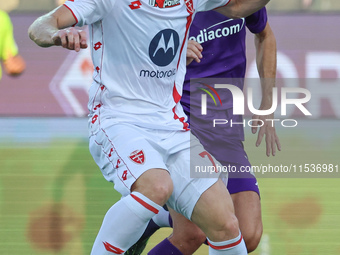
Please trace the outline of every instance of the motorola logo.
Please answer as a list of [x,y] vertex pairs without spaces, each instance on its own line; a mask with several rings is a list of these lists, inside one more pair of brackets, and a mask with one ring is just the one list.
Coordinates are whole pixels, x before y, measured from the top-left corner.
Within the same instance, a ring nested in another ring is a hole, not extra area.
[[176,54],[179,47],[179,37],[178,33],[174,30],[170,29],[165,29],[156,34],[154,38],[152,40],[149,46],[149,56],[153,63],[159,66],[163,67],[168,65],[172,62],[175,57]]

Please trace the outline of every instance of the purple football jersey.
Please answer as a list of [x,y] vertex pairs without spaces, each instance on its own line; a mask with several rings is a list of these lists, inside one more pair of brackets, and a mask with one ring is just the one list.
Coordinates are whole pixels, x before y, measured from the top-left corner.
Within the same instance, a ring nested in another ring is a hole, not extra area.
[[[225,151],[219,154],[215,141],[244,140],[244,136],[243,125],[225,126],[212,129],[211,116],[204,116],[192,109],[201,109],[201,95],[205,92],[198,90],[202,85],[195,86],[194,81],[190,82],[191,79],[204,78],[212,78],[211,86],[213,86],[213,78],[227,78],[233,82],[228,84],[237,85],[242,91],[246,68],[246,27],[253,33],[259,33],[265,28],[267,21],[267,16],[266,9],[264,8],[246,18],[238,19],[231,19],[215,11],[210,11],[197,13],[192,24],[190,29],[189,40],[194,40],[201,44],[203,48],[201,63],[197,63],[194,61],[188,66],[183,89],[183,94],[181,100],[183,107],[189,118],[192,131],[200,140],[203,145],[215,156],[217,160],[227,161]],[[214,104],[208,101],[209,109],[213,109],[213,119],[228,119],[240,123],[244,120],[241,115],[232,115],[232,96],[230,90],[224,89],[222,93],[218,93],[223,105]],[[234,154],[230,158],[230,162],[241,162],[234,156],[238,153],[231,153]],[[206,147],[216,148],[212,151]],[[243,155],[239,154],[241,158]]]

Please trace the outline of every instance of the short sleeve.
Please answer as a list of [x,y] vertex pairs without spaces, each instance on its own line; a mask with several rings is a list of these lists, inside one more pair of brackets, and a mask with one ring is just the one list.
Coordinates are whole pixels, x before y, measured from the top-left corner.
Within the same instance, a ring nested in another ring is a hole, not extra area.
[[247,28],[253,33],[256,34],[261,32],[265,29],[267,22],[267,12],[265,7],[263,7],[263,8],[249,16],[245,18]]
[[200,12],[203,11],[207,11],[220,7],[224,6],[228,4],[230,0],[198,0],[198,4],[197,9],[196,11]]
[[92,24],[102,19],[106,16],[107,13],[111,11],[116,1],[117,0],[69,0],[64,3],[64,4],[72,13],[75,18],[77,23],[74,25],[78,26],[82,26]]

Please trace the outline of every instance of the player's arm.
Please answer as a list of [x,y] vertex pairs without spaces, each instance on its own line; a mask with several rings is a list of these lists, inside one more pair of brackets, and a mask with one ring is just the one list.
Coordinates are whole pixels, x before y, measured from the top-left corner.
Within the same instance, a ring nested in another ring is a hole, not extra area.
[[[276,39],[274,34],[268,22],[267,23],[264,30],[259,33],[255,34],[256,60],[258,72],[261,79],[262,99],[260,107],[260,110],[266,110],[271,108],[272,104],[272,90],[275,86],[275,82],[277,66],[277,56]],[[264,135],[266,142],[266,152],[267,156],[274,155],[276,154],[276,148],[281,151],[281,146],[277,135],[275,129],[270,121],[265,121],[265,119],[274,119],[274,114],[263,116],[253,115],[254,120],[258,119],[262,119],[264,124],[259,130],[258,137],[256,142],[256,146],[260,145]],[[252,127],[252,132],[255,134],[257,131],[257,127]],[[254,126],[257,126],[256,120],[254,122]],[[259,125],[262,123],[258,123]]]
[[230,2],[225,6],[221,7],[215,10],[226,16],[234,19],[246,17],[250,15],[264,7],[270,0],[230,0]]
[[35,20],[28,30],[29,36],[36,44],[42,47],[49,47],[54,45],[63,47],[72,50],[78,51],[82,48],[87,48],[86,37],[86,32],[72,27],[77,22],[71,11],[65,6],[60,6],[54,10],[42,16]]

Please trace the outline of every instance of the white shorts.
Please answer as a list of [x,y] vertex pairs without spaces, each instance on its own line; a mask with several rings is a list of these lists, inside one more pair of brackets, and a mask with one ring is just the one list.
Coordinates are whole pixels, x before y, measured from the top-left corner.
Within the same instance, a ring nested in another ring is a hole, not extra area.
[[[203,192],[216,182],[218,178],[190,178],[190,150],[197,151],[197,155],[205,151],[202,145],[197,141],[190,141],[190,131],[173,131],[155,130],[137,127],[131,124],[123,123],[125,124],[103,125],[90,125],[90,133],[91,133],[89,145],[91,153],[95,161],[100,168],[105,179],[114,183],[114,188],[124,196],[130,194],[130,189],[132,185],[141,174],[150,169],[157,168],[165,169],[169,172],[173,182],[174,188],[173,192],[167,203],[169,206],[189,219],[196,203]],[[211,166],[212,162],[206,157],[198,156],[195,160],[196,164]]]

